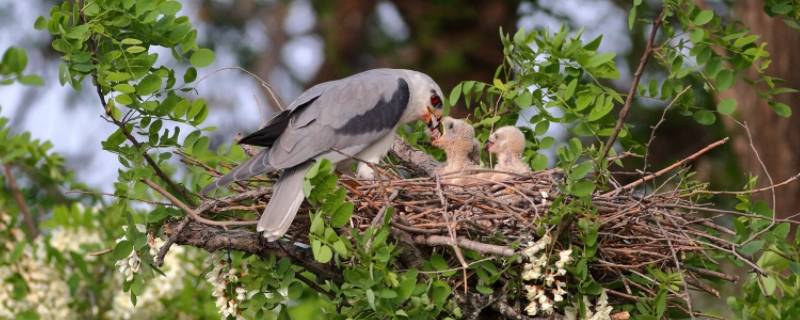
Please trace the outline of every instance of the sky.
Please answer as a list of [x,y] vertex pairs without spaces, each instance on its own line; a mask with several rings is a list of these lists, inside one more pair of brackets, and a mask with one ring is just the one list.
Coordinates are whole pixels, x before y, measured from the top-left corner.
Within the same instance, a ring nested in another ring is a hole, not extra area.
[[[13,132],[30,131],[34,138],[52,141],[55,151],[65,156],[68,166],[77,173],[79,180],[93,187],[109,191],[116,180],[119,165],[115,155],[102,150],[101,142],[116,129],[100,117],[101,107],[97,97],[86,82],[81,93],[60,85],[57,80],[58,60],[54,57],[45,57],[37,48],[44,47],[49,40],[48,33],[32,29],[35,19],[49,10],[50,2],[0,0],[0,52],[11,46],[26,47],[29,57],[28,73],[41,75],[46,81],[45,87],[0,86],[0,116],[10,118]],[[216,144],[240,131],[247,132],[257,129],[271,111],[260,88],[260,83],[245,73],[231,68],[239,66],[233,46],[246,46],[254,52],[262,52],[271,45],[265,25],[257,21],[251,21],[236,35],[235,42],[216,41],[216,62],[199,72],[197,90],[208,102],[211,111],[205,125],[219,127]],[[605,36],[599,51],[627,52],[631,46],[627,31],[626,20],[627,13],[605,0],[539,0],[540,7],[548,8],[547,13],[535,10],[533,6],[524,4],[519,8],[520,17],[516,26],[529,30],[536,28],[558,29],[566,17],[576,29],[585,25],[584,39],[590,40],[601,34]],[[315,11],[308,0],[292,0],[283,28],[290,38],[281,49],[280,56],[282,65],[273,70],[267,79],[277,90],[282,99],[288,103],[304,90],[293,78],[306,82],[312,79],[322,64],[324,44],[320,36],[314,33]],[[380,28],[400,41],[408,37],[409,30],[399,13],[389,1],[379,1],[376,8]],[[189,16],[198,30],[198,43],[203,43],[209,35],[208,26],[198,21],[198,0],[184,0],[181,14]],[[617,60],[622,84],[630,81],[630,71],[625,61]],[[169,52],[155,50],[160,53],[159,62],[181,70],[186,67],[171,65]],[[548,135],[558,138],[566,138],[566,129],[552,125]],[[214,0],[223,5],[231,0]]]

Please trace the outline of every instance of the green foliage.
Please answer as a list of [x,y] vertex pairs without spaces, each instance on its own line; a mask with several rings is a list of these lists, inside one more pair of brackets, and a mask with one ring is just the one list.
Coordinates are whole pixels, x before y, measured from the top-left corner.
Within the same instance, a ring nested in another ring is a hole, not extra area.
[[16,81],[22,84],[40,86],[44,84],[44,80],[40,76],[31,74],[22,74],[28,63],[28,59],[26,51],[23,49],[15,47],[10,47],[4,52],[0,61],[0,85],[9,85]]

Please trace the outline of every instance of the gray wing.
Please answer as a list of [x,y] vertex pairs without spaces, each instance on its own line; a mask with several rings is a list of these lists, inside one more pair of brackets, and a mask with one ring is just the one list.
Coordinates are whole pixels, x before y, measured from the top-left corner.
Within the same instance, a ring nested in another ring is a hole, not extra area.
[[292,116],[286,128],[269,151],[269,165],[276,169],[287,169],[322,156],[330,156],[340,150],[348,149],[350,155],[356,154],[393,130],[400,120],[408,104],[410,96],[408,83],[395,73],[373,70],[337,81],[324,91],[310,104]]
[[[337,82],[341,80],[322,83],[314,86],[304,92],[285,109],[273,115],[264,127],[256,131],[241,139],[238,143],[258,146],[270,148],[285,130],[294,115],[303,110],[321,96],[325,91],[336,87]],[[243,180],[261,174],[275,171],[275,168],[270,165],[268,161],[269,157],[269,149],[264,149],[257,154],[252,158],[232,170],[227,174],[219,178],[204,188],[201,193],[205,195],[218,188],[223,187],[231,183]]]

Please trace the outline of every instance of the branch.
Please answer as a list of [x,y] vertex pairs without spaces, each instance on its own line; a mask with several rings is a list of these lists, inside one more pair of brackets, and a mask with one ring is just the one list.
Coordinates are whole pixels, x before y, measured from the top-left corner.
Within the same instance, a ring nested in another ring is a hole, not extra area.
[[599,160],[605,159],[610,149],[617,138],[623,126],[632,105],[635,95],[646,65],[654,49],[654,43],[657,32],[663,21],[664,15],[664,10],[662,9],[658,16],[653,21],[653,25],[650,32],[646,47],[643,53],[636,71],[635,71],[633,81],[628,93],[625,103],[620,111],[615,127],[602,149]]
[[[108,117],[119,129],[137,150],[141,150],[143,158],[154,171],[169,187],[171,189],[182,197],[186,201],[192,204],[192,199],[189,195],[189,191],[175,183],[170,178],[159,166],[146,151],[142,147],[141,143],[128,130],[123,122],[114,117],[111,109],[109,108],[102,89],[98,81],[97,68],[92,73],[92,77],[95,88],[102,105],[103,109]],[[93,38],[88,42],[92,55],[96,57],[96,48],[97,46]],[[84,20],[82,13],[81,14],[81,20]]]
[[6,175],[7,185],[21,213],[28,232],[28,236],[32,239],[38,235],[38,230],[36,222],[27,205],[25,202],[24,197],[17,184],[10,165],[5,163],[4,168],[4,174]]
[[318,263],[313,259],[310,250],[294,245],[282,246],[277,242],[267,242],[259,233],[238,229],[226,230],[219,227],[207,225],[190,220],[183,228],[183,232],[178,233],[181,222],[166,223],[163,227],[164,234],[169,237],[176,236],[175,244],[193,246],[211,252],[226,249],[241,251],[264,257],[274,256],[279,258],[286,257],[291,259],[295,262],[316,274],[326,279],[341,281],[341,273],[330,266]]
[[608,192],[603,195],[605,197],[622,191],[631,189],[646,182],[654,179],[683,165],[688,162],[693,160],[713,149],[725,143],[729,140],[728,136],[709,145],[689,156],[669,166],[626,185]]
[[187,205],[162,188],[162,187],[147,179],[142,179],[141,181],[146,184],[166,198],[171,202],[186,212],[192,219],[204,224],[223,227],[234,226],[256,225],[256,221],[218,221],[205,218],[199,215],[198,212],[191,208]]

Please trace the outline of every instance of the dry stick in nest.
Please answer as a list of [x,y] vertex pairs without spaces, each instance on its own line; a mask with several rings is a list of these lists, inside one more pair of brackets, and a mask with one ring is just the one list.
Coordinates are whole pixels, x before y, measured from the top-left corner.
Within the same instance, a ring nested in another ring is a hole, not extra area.
[[461,250],[456,241],[457,236],[454,227],[455,221],[451,222],[450,217],[448,210],[448,206],[446,198],[445,199],[441,185],[440,179],[437,175],[436,180],[436,187],[439,198],[441,202],[443,215],[447,223],[447,227],[450,238],[452,242],[452,247],[454,250],[456,255],[462,266],[462,270],[463,282],[464,293],[466,294],[468,290],[467,274],[467,270],[469,266],[465,259]]

